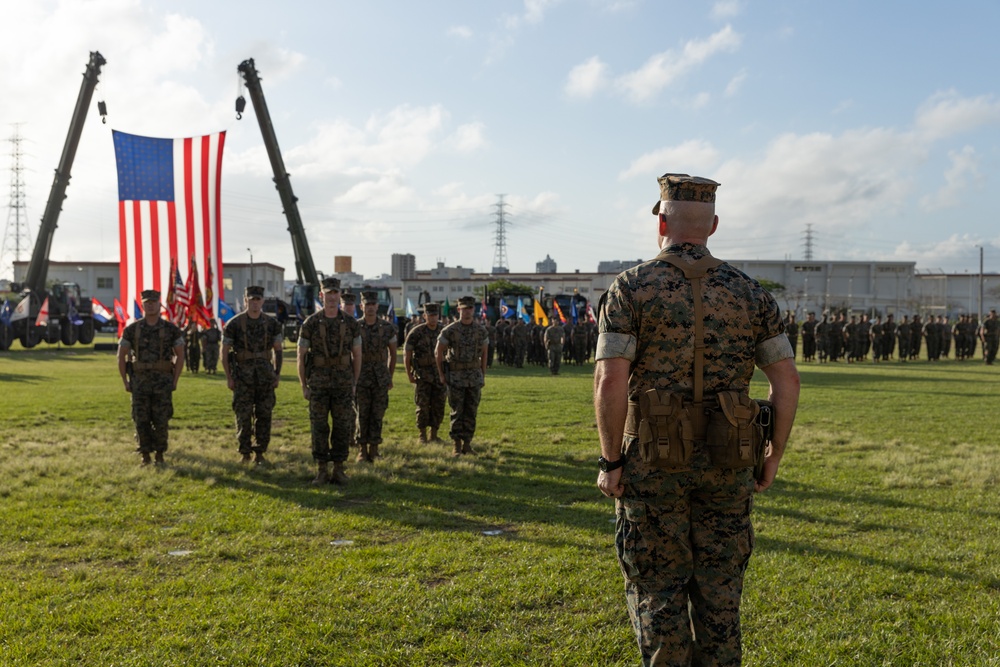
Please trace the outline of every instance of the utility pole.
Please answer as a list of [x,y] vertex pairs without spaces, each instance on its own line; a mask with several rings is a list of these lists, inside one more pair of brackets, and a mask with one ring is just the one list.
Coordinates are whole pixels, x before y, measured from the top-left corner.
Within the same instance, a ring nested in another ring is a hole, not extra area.
[[804,246],[805,248],[804,261],[812,261],[813,257],[813,243],[814,237],[811,222],[806,226]]
[[15,123],[13,134],[10,139],[12,164],[11,168],[10,197],[7,222],[0,259],[0,277],[7,277],[11,280],[15,280],[13,263],[21,260],[22,250],[27,250],[33,245],[27,216],[25,186],[23,177],[24,167],[22,162],[23,154],[21,145],[22,141],[19,123]]
[[492,274],[507,274],[509,271],[506,248],[506,221],[504,195],[500,193],[498,202],[495,206],[497,210],[496,215],[495,249],[493,261]]

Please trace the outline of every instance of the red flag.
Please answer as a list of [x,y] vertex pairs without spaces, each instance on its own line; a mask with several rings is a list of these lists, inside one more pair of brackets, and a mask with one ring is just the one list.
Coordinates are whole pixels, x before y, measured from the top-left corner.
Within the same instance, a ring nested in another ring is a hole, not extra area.
[[594,311],[590,302],[588,302],[586,312],[588,319],[589,323],[596,323],[596,319]]
[[[171,258],[210,257],[217,272],[222,274],[221,203],[221,169],[225,132],[191,138],[175,139],[150,138],[113,131],[118,172],[119,198],[121,302],[129,303],[145,289],[155,289],[164,293],[178,278],[170,273]],[[217,291],[213,291],[212,308],[216,307]]]
[[48,326],[49,320],[49,300],[47,296],[42,304],[35,321],[35,326]]
[[206,262],[205,299],[206,309],[210,315],[214,317],[214,296],[212,263],[210,257],[206,257]]
[[114,312],[118,325],[118,329],[117,336],[120,338],[125,327],[128,317],[124,307],[116,297],[113,304]]
[[194,322],[205,328],[210,326],[208,314],[203,302],[198,279],[198,273],[196,263],[192,256],[191,263],[191,267],[188,279],[187,287],[189,299],[189,304],[187,310],[189,319]]
[[92,307],[92,313],[94,318],[105,323],[110,321],[113,317],[112,313],[95,297],[91,297]]

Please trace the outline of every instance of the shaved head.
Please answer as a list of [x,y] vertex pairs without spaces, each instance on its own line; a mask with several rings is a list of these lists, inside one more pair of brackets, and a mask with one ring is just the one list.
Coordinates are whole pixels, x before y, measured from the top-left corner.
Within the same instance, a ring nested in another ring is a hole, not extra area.
[[688,242],[706,244],[709,236],[714,233],[718,223],[714,203],[708,203],[685,201],[666,201],[661,203],[659,218],[661,248],[665,239],[667,245],[673,243]]

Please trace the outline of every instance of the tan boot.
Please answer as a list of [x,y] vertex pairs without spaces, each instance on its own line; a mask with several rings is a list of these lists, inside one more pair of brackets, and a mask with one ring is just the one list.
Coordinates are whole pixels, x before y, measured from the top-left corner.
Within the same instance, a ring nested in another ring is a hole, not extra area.
[[471,446],[471,438],[463,441],[462,451],[461,449],[462,454],[473,454],[475,453]]
[[329,481],[328,462],[319,462],[317,465],[317,472],[316,476],[312,481],[312,485],[318,485],[325,484]]
[[331,472],[329,481],[334,484],[345,485],[348,483],[349,479],[344,471],[344,466],[343,462],[334,462],[333,472]]
[[251,462],[251,453],[249,452],[243,452],[241,455],[241,463],[243,464],[247,464]]
[[461,455],[463,447],[461,439],[456,439],[453,443],[453,451],[452,456],[457,457]]
[[361,444],[359,447],[359,451],[356,457],[356,462],[370,462],[372,458],[369,452],[369,446],[366,444]]
[[420,429],[419,442],[422,443],[427,443],[428,441],[427,435],[427,431],[426,427]]
[[374,459],[381,457],[378,449],[379,445],[377,444],[371,444],[369,448],[369,456],[368,460],[373,463]]

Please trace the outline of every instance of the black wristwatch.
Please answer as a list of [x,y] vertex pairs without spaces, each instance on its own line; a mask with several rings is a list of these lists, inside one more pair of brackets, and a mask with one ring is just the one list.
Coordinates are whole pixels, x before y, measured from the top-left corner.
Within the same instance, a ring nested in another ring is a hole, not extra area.
[[598,458],[599,467],[602,472],[610,472],[623,466],[626,460],[623,454],[617,461],[609,461],[602,456]]

